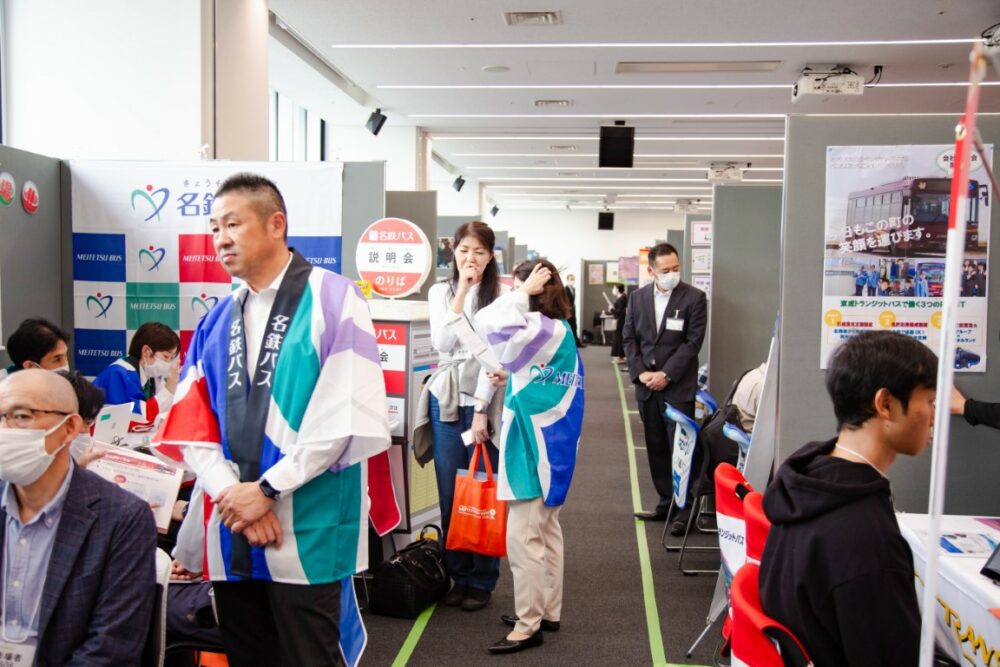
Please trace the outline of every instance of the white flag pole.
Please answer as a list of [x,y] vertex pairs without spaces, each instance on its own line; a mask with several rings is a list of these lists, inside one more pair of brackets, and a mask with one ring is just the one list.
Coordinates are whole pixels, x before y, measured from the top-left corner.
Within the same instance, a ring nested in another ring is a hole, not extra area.
[[923,667],[933,667],[935,616],[937,612],[937,579],[941,515],[943,510],[950,428],[950,407],[948,398],[953,384],[956,329],[960,292],[962,263],[965,244],[967,215],[969,204],[969,168],[972,143],[976,133],[975,122],[979,102],[980,90],[978,85],[985,73],[986,62],[981,43],[975,43],[970,58],[970,80],[965,113],[956,128],[956,135],[946,252],[946,265],[942,299],[941,337],[938,354],[937,396],[932,454],[926,567],[923,579],[921,642],[919,664]]

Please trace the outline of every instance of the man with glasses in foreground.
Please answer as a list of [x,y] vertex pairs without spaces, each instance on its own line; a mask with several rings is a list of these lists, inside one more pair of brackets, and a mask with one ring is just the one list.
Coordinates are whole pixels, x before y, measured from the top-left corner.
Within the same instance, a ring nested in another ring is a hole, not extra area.
[[17,664],[138,664],[151,623],[155,586],[156,528],[151,510],[141,499],[74,464],[68,447],[82,427],[75,391],[65,378],[45,370],[29,369],[13,374],[0,383],[0,478],[6,482],[0,497],[0,517],[4,525],[0,541],[0,654],[18,656]]

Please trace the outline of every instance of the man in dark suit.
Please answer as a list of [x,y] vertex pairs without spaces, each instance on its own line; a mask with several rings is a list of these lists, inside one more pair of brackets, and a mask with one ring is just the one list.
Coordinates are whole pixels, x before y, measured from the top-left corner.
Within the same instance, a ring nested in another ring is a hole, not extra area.
[[568,274],[564,288],[571,307],[571,314],[567,321],[570,325],[577,347],[581,348],[587,346],[579,340],[577,330],[576,305],[575,276],[572,274]]
[[74,391],[67,379],[46,370],[21,370],[0,383],[0,478],[5,480],[0,509],[5,528],[0,534],[0,547],[5,567],[0,574],[0,593],[5,605],[0,620],[5,652],[17,651],[20,665],[138,665],[151,624],[155,589],[156,527],[150,507],[136,496],[73,464],[68,446],[82,426]]
[[[698,369],[698,355],[705,336],[707,320],[707,308],[705,293],[680,281],[681,262],[676,248],[668,243],[660,243],[650,249],[648,270],[654,281],[632,293],[628,300],[623,335],[625,352],[630,376],[635,386],[637,402],[643,425],[649,463],[654,485],[660,497],[654,510],[635,514],[641,520],[666,521],[672,494],[672,455],[674,424],[665,418],[666,403],[693,417]],[[677,515],[671,529],[672,534],[682,534],[691,503],[687,502],[684,513]]]

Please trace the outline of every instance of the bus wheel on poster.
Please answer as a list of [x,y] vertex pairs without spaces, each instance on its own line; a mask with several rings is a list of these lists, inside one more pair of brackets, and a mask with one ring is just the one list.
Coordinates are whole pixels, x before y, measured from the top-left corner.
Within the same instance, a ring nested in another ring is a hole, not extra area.
[[431,268],[432,251],[430,243],[423,230],[408,220],[397,218],[383,218],[370,225],[362,234],[356,250],[356,262],[360,277],[370,283],[372,293],[388,298],[401,298],[419,291],[429,275]]

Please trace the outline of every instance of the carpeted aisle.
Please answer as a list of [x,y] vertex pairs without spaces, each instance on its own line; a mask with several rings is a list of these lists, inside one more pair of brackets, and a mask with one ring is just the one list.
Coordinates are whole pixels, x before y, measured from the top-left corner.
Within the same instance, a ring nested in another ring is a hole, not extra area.
[[[500,614],[513,612],[513,591],[508,565],[503,562],[500,582],[489,607],[472,613],[442,606],[436,607],[411,651],[404,644],[415,622],[365,615],[370,641],[362,665],[469,665],[486,661],[514,665],[653,665],[655,655],[665,656],[667,664],[710,664],[718,632],[712,633],[689,662],[683,653],[702,629],[715,581],[713,576],[683,577],[676,567],[676,554],[668,554],[658,545],[663,524],[644,525],[653,598],[646,605],[636,524],[633,518],[633,494],[619,384],[606,347],[591,346],[582,351],[586,374],[587,401],[584,427],[574,483],[560,516],[566,545],[564,607],[560,633],[546,633],[544,646],[509,656],[490,656],[485,649],[509,630],[499,622]],[[654,496],[644,449],[635,451],[639,492],[643,503],[652,503]],[[628,413],[635,445],[642,447],[642,431],[638,416]],[[691,558],[691,565],[717,566],[718,557],[714,555]],[[634,394],[621,374],[628,410],[635,411]],[[649,632],[647,616],[657,620],[658,631]],[[714,543],[714,536],[699,539]]]

